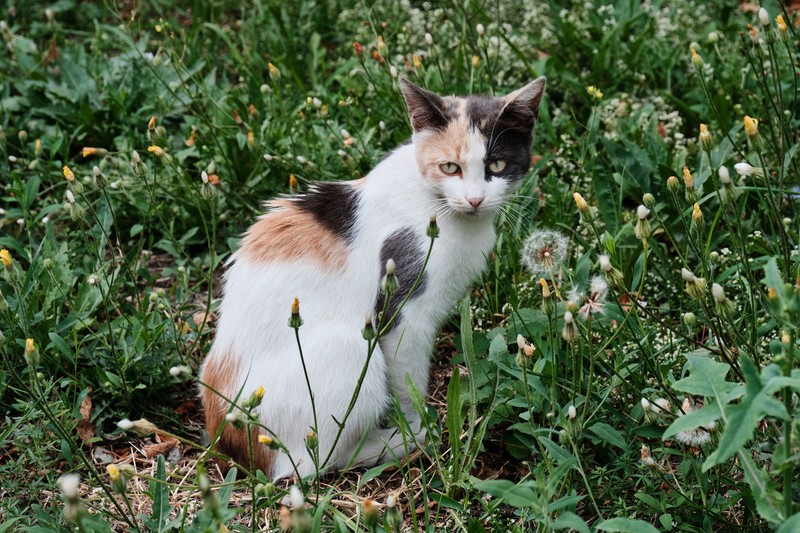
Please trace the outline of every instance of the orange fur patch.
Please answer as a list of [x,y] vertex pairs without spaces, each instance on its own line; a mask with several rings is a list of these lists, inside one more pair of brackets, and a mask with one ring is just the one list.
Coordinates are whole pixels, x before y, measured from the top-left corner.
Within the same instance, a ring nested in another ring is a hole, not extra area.
[[417,148],[417,161],[423,175],[433,178],[442,178],[449,177],[438,168],[441,163],[452,162],[463,166],[462,156],[469,150],[469,121],[465,113],[465,101],[461,101],[457,107],[458,116],[449,122],[447,128],[443,131],[428,132],[423,140]]
[[[258,469],[270,475],[274,460],[275,452],[257,441],[259,433],[257,427],[251,430],[251,442],[248,441],[248,437],[245,429],[236,429],[225,422],[225,417],[230,410],[231,404],[213,391],[217,391],[227,397],[232,376],[238,376],[238,365],[230,354],[216,354],[212,352],[208,357],[202,373],[201,379],[208,388],[203,388],[202,401],[205,413],[206,428],[209,439],[213,439],[223,424],[225,425],[215,444],[215,449],[231,458],[237,463],[251,469]],[[250,459],[250,449],[252,441],[252,463]]]
[[345,266],[348,251],[345,243],[318,222],[313,215],[295,207],[289,199],[272,201],[268,204],[272,211],[262,217],[248,229],[243,238],[241,247],[238,254],[254,263],[263,263],[278,260],[314,259],[327,266],[341,268]]

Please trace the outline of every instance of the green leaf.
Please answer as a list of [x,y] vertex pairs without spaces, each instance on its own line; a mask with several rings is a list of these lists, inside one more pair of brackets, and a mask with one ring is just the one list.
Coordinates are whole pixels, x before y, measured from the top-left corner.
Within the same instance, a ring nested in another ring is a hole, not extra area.
[[750,358],[742,356],[739,361],[746,381],[746,394],[739,404],[726,408],[727,424],[716,451],[707,458],[702,467],[704,472],[730,458],[746,444],[753,436],[757,425],[766,416],[771,416],[783,419],[788,419],[789,415],[784,406],[769,391],[764,389],[762,382],[754,362]]
[[539,436],[538,439],[545,447],[555,462],[559,464],[570,464],[575,465],[577,464],[577,460],[570,452],[547,437]]
[[607,423],[597,422],[588,429],[596,434],[601,440],[607,443],[618,447],[624,450],[628,448],[627,444],[618,431]]
[[447,403],[446,424],[452,454],[453,464],[458,464],[458,460],[461,454],[461,431],[463,424],[462,412],[463,404],[461,392],[461,382],[459,370],[456,366],[453,370],[449,383],[447,394]]
[[572,512],[565,512],[552,523],[552,529],[557,530],[568,529],[577,531],[581,533],[589,533],[590,530],[586,523],[582,519]]
[[778,528],[777,533],[792,533],[800,531],[800,512],[793,515],[788,519]]
[[714,404],[705,406],[697,411],[693,411],[678,417],[664,432],[661,438],[665,440],[675,435],[680,432],[690,431],[700,427],[706,427],[713,423],[723,416],[721,408],[718,404]]
[[509,480],[497,479],[493,480],[474,480],[473,484],[476,489],[501,499],[507,504],[513,507],[520,508],[530,508],[535,504],[536,494],[528,485],[531,482],[524,482],[517,484]]
[[142,521],[150,530],[157,531],[163,531],[169,517],[172,507],[169,502],[169,491],[166,480],[165,463],[163,455],[159,455],[157,461],[157,468],[155,478],[149,481],[148,486],[148,494],[152,500],[151,517],[141,516]]
[[604,531],[626,533],[659,533],[657,528],[647,522],[640,520],[635,520],[619,517],[604,521],[597,526],[598,530]]
[[710,358],[688,354],[687,358],[690,375],[674,383],[673,388],[679,391],[694,395],[712,398],[721,405],[726,405],[732,400],[744,394],[744,389],[738,384],[727,382],[725,378],[731,367],[727,364],[717,362]]

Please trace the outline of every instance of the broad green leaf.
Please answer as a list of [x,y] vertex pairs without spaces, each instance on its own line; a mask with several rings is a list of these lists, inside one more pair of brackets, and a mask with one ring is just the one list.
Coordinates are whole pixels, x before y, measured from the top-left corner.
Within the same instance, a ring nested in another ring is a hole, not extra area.
[[446,423],[453,460],[457,465],[461,452],[461,432],[463,424],[462,413],[463,404],[461,390],[461,381],[458,367],[454,368],[448,385]]
[[717,362],[710,358],[687,354],[690,375],[674,383],[673,389],[695,395],[713,398],[720,405],[725,405],[745,392],[740,385],[726,381],[726,376],[731,367],[727,364]]
[[707,426],[713,423],[722,417],[722,409],[717,403],[704,406],[703,408],[688,413],[678,417],[666,430],[662,435],[662,439],[667,439],[675,435],[680,432],[693,430],[699,427]]
[[581,532],[582,533],[589,533],[590,530],[586,523],[578,516],[571,512],[565,512],[552,523],[552,528],[555,530],[560,530],[567,529]]
[[530,508],[535,504],[536,494],[528,485],[532,482],[523,482],[518,484],[508,480],[497,479],[493,480],[473,480],[473,484],[476,489],[501,499],[507,504],[513,507],[520,508]]
[[603,531],[626,533],[659,533],[657,528],[650,524],[641,520],[635,520],[619,517],[608,520],[606,520],[596,526],[598,530]]
[[746,394],[739,404],[726,408],[727,424],[716,451],[707,458],[703,465],[703,471],[707,471],[714,466],[722,463],[734,455],[753,437],[757,425],[766,415],[787,420],[789,416],[784,406],[764,388],[754,362],[749,357],[740,357],[740,365],[745,377],[746,387]]
[[788,519],[778,528],[777,533],[794,533],[800,530],[800,512],[793,515]]
[[570,452],[547,437],[539,436],[538,439],[545,447],[555,462],[559,464],[577,464],[577,460]]
[[600,439],[607,443],[618,447],[622,449],[627,449],[627,444],[618,431],[607,423],[597,422],[588,429],[596,434]]

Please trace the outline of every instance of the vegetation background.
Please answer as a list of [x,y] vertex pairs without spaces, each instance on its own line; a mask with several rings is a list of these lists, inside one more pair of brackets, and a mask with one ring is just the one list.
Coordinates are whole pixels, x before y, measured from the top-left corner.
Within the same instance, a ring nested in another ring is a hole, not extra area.
[[[2,1],[0,71],[0,259],[4,265],[0,285],[0,531],[223,531],[227,530],[444,531],[798,531],[797,496],[800,287],[796,2],[747,3],[734,0],[445,1],[441,2],[321,0],[34,2]],[[237,468],[224,477],[203,430],[196,398],[196,371],[211,341],[223,263],[266,199],[317,180],[358,179],[411,133],[396,80],[400,75],[441,94],[504,93],[546,74],[549,83],[536,132],[533,167],[516,200],[497,222],[501,234],[484,276],[454,314],[436,346],[433,390],[416,400],[430,429],[426,446],[406,461],[319,479],[273,484],[262,475]]]

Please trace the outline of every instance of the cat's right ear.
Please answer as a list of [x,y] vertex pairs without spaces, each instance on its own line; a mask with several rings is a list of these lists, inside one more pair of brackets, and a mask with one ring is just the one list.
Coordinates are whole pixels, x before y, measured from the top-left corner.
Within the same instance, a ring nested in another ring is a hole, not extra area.
[[433,92],[423,89],[403,78],[400,78],[400,85],[406,104],[413,131],[416,133],[426,129],[442,129],[446,127],[448,121],[445,115],[444,110],[445,106],[442,98]]

